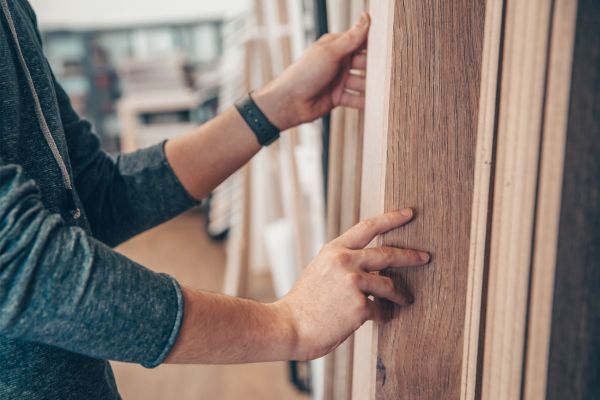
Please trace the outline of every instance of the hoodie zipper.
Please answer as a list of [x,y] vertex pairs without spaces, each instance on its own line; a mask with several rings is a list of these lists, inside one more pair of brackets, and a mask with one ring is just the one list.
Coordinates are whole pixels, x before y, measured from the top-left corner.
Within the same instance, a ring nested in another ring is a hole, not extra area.
[[81,211],[76,205],[72,182],[65,163],[62,157],[50,130],[43,112],[37,91],[29,69],[22,51],[12,15],[9,8],[6,0],[0,0],[1,7],[7,21],[14,42],[21,67],[26,77],[27,82],[34,101],[34,107],[37,120],[46,142],[52,153],[61,173],[64,186],[71,215],[76,220],[81,217]]

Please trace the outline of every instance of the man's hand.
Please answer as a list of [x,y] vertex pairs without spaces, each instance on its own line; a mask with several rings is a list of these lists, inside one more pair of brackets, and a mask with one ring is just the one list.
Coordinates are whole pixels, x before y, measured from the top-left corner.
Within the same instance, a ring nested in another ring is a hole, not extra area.
[[383,214],[360,223],[324,247],[320,253],[307,268],[293,290],[276,304],[289,319],[295,323],[297,347],[292,355],[294,359],[305,360],[318,358],[330,352],[363,324],[366,320],[378,318],[377,304],[367,296],[386,299],[400,305],[413,304],[413,298],[411,294],[395,287],[391,278],[372,274],[390,267],[411,267],[427,264],[430,259],[429,253],[388,247],[365,248],[376,236],[408,223],[413,217],[413,212],[410,208],[401,211]]
[[395,288],[391,279],[372,273],[391,267],[408,267],[426,264],[430,258],[427,253],[388,247],[365,248],[374,237],[408,223],[414,217],[411,209],[379,215],[360,223],[327,245],[307,268],[293,290],[282,299],[274,303],[264,304],[250,300],[199,291],[183,287],[184,307],[183,324],[176,343],[165,362],[170,363],[217,363],[222,364],[290,360],[305,360],[317,358],[330,352],[366,321],[377,317],[377,304],[367,297],[372,296],[385,299],[401,305],[413,303],[412,295],[399,288]]
[[[345,33],[326,35],[305,52],[303,56],[273,81],[252,95],[254,100],[271,122],[282,131],[301,123],[314,120],[339,105],[362,108],[364,104],[366,54],[364,49],[369,25],[369,17],[364,13],[360,22]],[[255,136],[236,109],[232,107],[220,115],[186,135],[169,140],[165,146],[166,157],[184,188],[196,199],[204,198],[225,179],[247,162],[261,148]]]
[[366,56],[365,47],[370,21],[367,13],[363,13],[356,25],[344,33],[338,34],[326,34],[308,49],[299,60],[294,63],[275,79],[253,95],[255,101],[272,123],[282,130],[317,119],[339,105],[357,108],[364,108]]

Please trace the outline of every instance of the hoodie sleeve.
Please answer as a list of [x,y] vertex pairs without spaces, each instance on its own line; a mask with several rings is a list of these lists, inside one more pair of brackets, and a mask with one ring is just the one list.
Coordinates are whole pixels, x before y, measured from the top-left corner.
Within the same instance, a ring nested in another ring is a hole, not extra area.
[[36,183],[26,178],[21,167],[13,164],[4,164],[0,159],[0,335],[14,339],[41,343],[97,358],[139,363],[151,368],[160,364],[169,353],[179,332],[183,313],[183,305],[180,287],[171,277],[153,272],[117,253],[86,234],[81,228],[65,226],[60,216],[51,213],[43,206]]
[[81,119],[72,108],[69,98],[61,86],[55,82],[56,93],[68,146],[75,187],[80,198],[95,237],[109,245],[114,246],[141,232],[168,220],[199,203],[187,193],[170,166],[166,158],[163,143],[128,154],[122,154],[113,159],[101,149],[99,139],[91,130],[91,125],[86,121]]
[[[101,149],[99,138],[94,134],[90,123],[80,118],[73,108],[67,94],[53,76],[52,78],[68,148],[75,189],[82,202],[85,213],[95,237],[110,246],[115,246],[135,235],[166,221],[199,203],[187,193],[170,166],[165,156],[163,143],[131,153],[119,155],[113,158]],[[32,23],[36,28],[38,39],[42,47],[41,36],[37,27],[36,15],[27,2],[24,3]]]

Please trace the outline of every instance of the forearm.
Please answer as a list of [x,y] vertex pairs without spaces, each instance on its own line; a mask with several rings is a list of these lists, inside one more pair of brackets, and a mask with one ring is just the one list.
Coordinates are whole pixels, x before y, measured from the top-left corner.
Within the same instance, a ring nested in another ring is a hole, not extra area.
[[[171,140],[166,143],[165,149],[167,158],[176,175],[189,193],[198,200],[204,198],[215,188],[228,177],[251,159],[261,148],[256,137],[235,108],[231,107],[225,112],[186,135]],[[272,91],[263,90],[252,95],[256,103],[267,116],[271,122],[281,129],[288,128],[288,123],[283,117],[284,113],[278,100],[283,97]]]
[[178,287],[172,279],[155,273],[113,251],[88,235],[80,228],[67,226],[58,214],[53,214],[43,206],[38,188],[33,181],[26,178],[21,168],[15,165],[3,165],[0,160],[0,296],[0,336],[8,338],[45,344],[96,358],[135,362],[150,366],[160,364],[171,349],[182,320],[182,300]]
[[[364,14],[357,25],[343,34],[327,35],[306,51],[304,55],[275,79],[251,96],[271,123],[283,131],[301,123],[312,121],[322,116],[338,105],[360,108],[364,108],[364,99],[366,55],[361,50],[366,41],[368,29],[368,15]],[[234,107],[225,112],[188,135],[169,141],[166,146],[166,156],[176,175],[190,194],[197,199],[203,198],[225,179],[243,165],[260,150],[257,139]],[[350,74],[350,70],[363,70],[362,74]]]
[[197,363],[210,364],[225,364],[259,362],[287,360],[295,358],[295,349],[298,341],[292,320],[281,308],[282,304],[264,304],[249,300],[183,288],[184,304],[184,318],[178,339],[165,363],[176,364],[193,364]]

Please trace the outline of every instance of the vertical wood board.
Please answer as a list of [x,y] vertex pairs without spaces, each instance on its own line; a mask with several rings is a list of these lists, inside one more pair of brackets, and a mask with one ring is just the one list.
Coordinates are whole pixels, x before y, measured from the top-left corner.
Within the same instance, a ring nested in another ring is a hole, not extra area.
[[[391,31],[394,18],[395,1],[391,0],[369,1],[369,10],[372,22],[368,40],[367,75],[366,102],[364,128],[361,191],[360,218],[364,219],[384,212],[385,183],[391,90],[390,81],[393,52]],[[377,325],[368,320],[355,334],[354,345],[352,384],[352,399],[357,400],[370,400],[375,398],[376,386],[375,388],[376,373],[375,368],[377,356]],[[381,243],[379,237],[374,244]]]
[[521,387],[526,319],[536,197],[540,143],[545,91],[547,59],[551,11],[551,0],[536,0],[525,2],[506,2],[506,24],[503,49],[501,93],[499,107],[497,139],[497,156],[491,234],[485,340],[482,385],[482,399],[520,399]]
[[557,253],[547,389],[547,399],[600,399],[600,194],[600,24],[600,3],[595,0],[580,0],[578,5],[572,73],[572,82],[567,127],[563,184]]
[[543,125],[534,237],[528,314],[527,343],[524,368],[523,400],[546,399],[546,392],[553,292],[555,273],[565,149],[567,121],[571,80],[573,47],[576,21],[577,0],[555,0],[553,5],[552,28],[550,40]]
[[504,8],[505,0],[487,0],[485,8],[485,20],[478,119],[478,128],[475,162],[470,241],[470,248],[465,311],[465,325],[464,330],[461,399],[465,400],[478,398],[478,387],[482,354],[480,336],[483,328],[481,319],[485,311],[486,266],[489,247],[489,226],[491,219],[491,204],[495,149],[495,137],[500,75],[499,62],[503,34]]
[[408,308],[386,307],[391,322],[380,325],[377,370],[377,399],[456,399],[460,397],[463,335],[469,258],[469,240],[473,194],[474,170],[484,22],[484,1],[451,2],[432,0],[425,1],[405,0],[397,1],[393,29],[394,52],[391,85],[390,124],[386,168],[385,211],[414,206],[419,216],[411,225],[384,236],[383,244],[411,248],[422,248],[432,252],[434,262],[426,268],[389,272],[397,284],[408,286],[415,294],[416,303]]

